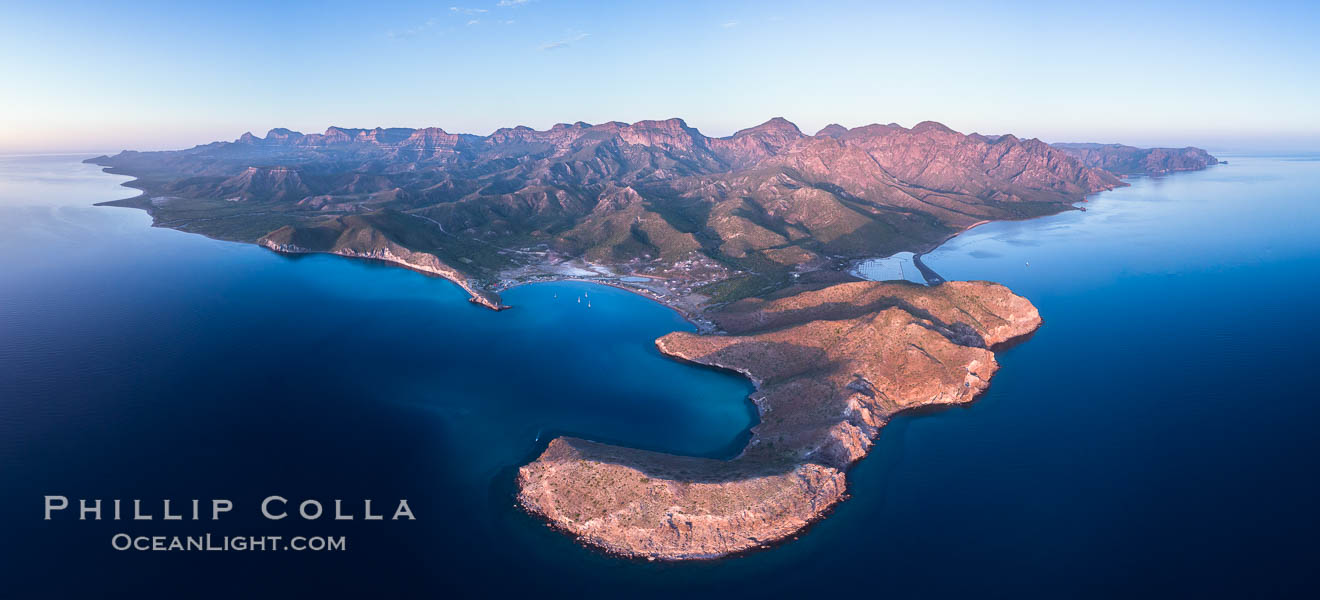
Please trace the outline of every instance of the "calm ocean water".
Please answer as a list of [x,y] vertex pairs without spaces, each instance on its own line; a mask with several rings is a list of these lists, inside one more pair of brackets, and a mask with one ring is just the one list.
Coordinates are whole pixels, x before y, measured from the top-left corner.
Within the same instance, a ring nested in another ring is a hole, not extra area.
[[[1304,595],[1316,582],[1320,456],[1320,396],[1314,381],[1320,325],[1314,294],[1320,287],[1320,156],[1227,156],[1231,165],[1151,180],[1092,198],[1087,211],[976,228],[926,257],[945,278],[998,280],[1037,303],[1046,323],[1033,340],[999,354],[1002,367],[987,395],[971,406],[896,419],[850,476],[853,498],[796,541],[742,558],[687,565],[621,561],[578,546],[513,508],[513,473],[559,432],[706,457],[736,454],[754,417],[739,377],[671,362],[653,350],[654,337],[690,326],[659,304],[611,288],[572,283],[525,286],[505,295],[517,309],[497,314],[474,306],[450,283],[397,268],[325,256],[288,258],[257,248],[156,228],[141,211],[90,206],[130,194],[115,177],[70,157],[0,157],[0,488],[0,575],[9,596],[259,596],[690,595],[807,596],[842,592],[895,596]],[[236,510],[219,522],[42,521],[44,494],[80,498],[232,498]],[[151,535],[347,535],[347,553],[163,553],[114,551],[109,538],[119,531]],[[264,521],[255,503],[270,494],[391,506],[407,497],[416,522]]]

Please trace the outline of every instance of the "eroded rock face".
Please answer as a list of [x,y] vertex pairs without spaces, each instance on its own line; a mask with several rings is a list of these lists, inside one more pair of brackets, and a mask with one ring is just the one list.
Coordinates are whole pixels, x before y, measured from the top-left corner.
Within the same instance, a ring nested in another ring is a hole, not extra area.
[[[985,390],[998,366],[990,347],[1032,333],[1041,322],[1033,305],[999,285],[985,282],[957,282],[929,288],[902,283],[861,282],[838,285],[774,300],[738,303],[718,317],[738,335],[704,336],[679,331],[656,340],[660,351],[680,359],[742,372],[759,388],[752,397],[761,418],[746,449],[735,460],[723,461],[672,456],[567,438],[555,439],[541,456],[518,472],[519,501],[525,508],[587,543],[622,555],[666,559],[709,558],[754,549],[796,533],[846,496],[845,469],[867,453],[876,435],[894,414],[915,407],[969,402]],[[970,331],[980,344],[965,344]]]
[[670,559],[713,558],[752,548],[790,535],[809,524],[812,518],[841,499],[845,490],[845,476],[840,469],[805,463],[780,471],[727,482],[716,475],[728,467],[719,461],[674,457],[606,446],[578,439],[559,438],[534,462],[522,468],[519,475],[520,499],[524,506],[587,543],[621,555]]

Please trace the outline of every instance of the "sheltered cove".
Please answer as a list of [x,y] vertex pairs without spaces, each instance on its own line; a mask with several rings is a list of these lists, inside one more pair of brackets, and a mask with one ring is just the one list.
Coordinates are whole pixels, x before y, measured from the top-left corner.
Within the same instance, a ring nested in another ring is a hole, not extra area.
[[1003,286],[986,282],[952,282],[931,288],[903,282],[854,282],[767,301],[745,300],[714,316],[731,335],[668,334],[655,342],[660,351],[675,358],[742,372],[758,387],[752,398],[761,417],[744,452],[731,461],[675,456],[569,438],[552,439],[544,453],[518,471],[518,500],[523,507],[585,543],[624,556],[670,560],[719,557],[757,548],[792,535],[821,517],[846,495],[846,468],[864,456],[882,427],[897,413],[917,407],[968,403],[986,389],[998,365],[990,348],[1032,333],[1041,322],[1035,307]]
[[670,560],[720,557],[757,548],[795,534],[846,497],[846,470],[867,453],[880,429],[896,414],[917,407],[968,403],[985,390],[998,367],[992,348],[1033,333],[1041,323],[1034,305],[1003,287],[989,282],[945,282],[914,254],[913,264],[932,287],[904,282],[859,282],[842,271],[849,260],[927,248],[986,221],[1029,218],[1067,210],[1090,194],[1124,185],[1119,176],[1201,169],[1218,161],[1198,148],[1136,148],[1117,145],[1055,144],[1007,135],[961,134],[935,122],[826,128],[809,136],[781,117],[723,138],[707,137],[680,120],[561,124],[542,132],[519,126],[480,136],[425,129],[327,129],[324,135],[280,130],[173,152],[127,152],[87,160],[134,177],[141,196],[104,204],[144,209],[156,225],[252,244],[287,254],[324,253],[383,261],[448,279],[464,289],[474,303],[501,311],[499,290],[531,282],[574,279],[563,267],[580,262],[621,276],[587,279],[627,289],[672,307],[709,336],[678,331],[655,341],[660,352],[677,359],[740,372],[753,381],[759,420],[744,451],[731,461],[683,457],[568,438],[553,439],[542,454],[517,472],[518,501],[525,509],[588,544],[620,555]]

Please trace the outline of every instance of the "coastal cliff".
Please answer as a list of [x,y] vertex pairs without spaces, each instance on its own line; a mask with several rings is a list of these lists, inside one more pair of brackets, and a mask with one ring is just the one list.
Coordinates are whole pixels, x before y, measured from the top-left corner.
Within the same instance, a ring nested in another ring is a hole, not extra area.
[[257,244],[274,251],[289,254],[324,253],[348,257],[380,260],[444,278],[456,284],[468,293],[472,302],[497,311],[507,308],[496,293],[484,289],[464,273],[445,263],[433,254],[411,250],[390,239],[386,234],[366,223],[350,218],[341,218],[314,228],[282,227],[258,239]]
[[454,283],[469,294],[469,301],[494,310],[503,310],[510,307],[503,304],[498,294],[480,289],[477,285],[458,271],[440,261],[433,255],[412,251],[390,244],[382,245],[366,251],[359,251],[348,248],[340,248],[332,250],[309,250],[288,242],[282,243],[274,241],[274,237],[267,236],[258,240],[258,245],[273,251],[286,254],[332,254],[346,257],[378,260],[391,263],[421,272],[439,276]]
[[985,390],[998,367],[991,348],[1035,331],[1041,320],[1033,305],[999,285],[986,282],[953,282],[930,288],[899,282],[857,282],[803,292],[776,300],[752,300],[732,305],[715,318],[738,334],[705,336],[683,332],[666,335],[655,342],[660,351],[675,358],[744,373],[758,386],[752,398],[761,417],[745,450],[730,461],[674,456],[568,438],[555,439],[537,459],[519,470],[519,501],[526,509],[586,543],[620,555],[669,560],[717,557],[753,549],[793,535],[846,497],[846,469],[866,454],[878,432],[896,413],[923,406],[968,403]]

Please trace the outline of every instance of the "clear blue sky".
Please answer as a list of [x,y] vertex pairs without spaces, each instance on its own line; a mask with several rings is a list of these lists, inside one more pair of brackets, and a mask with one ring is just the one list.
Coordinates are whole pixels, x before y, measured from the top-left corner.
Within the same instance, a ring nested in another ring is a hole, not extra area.
[[1196,144],[1218,149],[1320,149],[1320,2],[1115,2],[961,3],[939,2],[668,1],[467,0],[454,2],[0,2],[0,153],[175,148],[282,126],[309,132],[337,126],[440,126],[451,132],[487,133],[498,127],[523,124],[542,129],[560,121],[634,120],[677,116],[713,136],[783,115],[810,132],[834,121],[846,125],[937,120],[963,132],[1011,133],[1053,141],[1111,141],[1147,145]]

